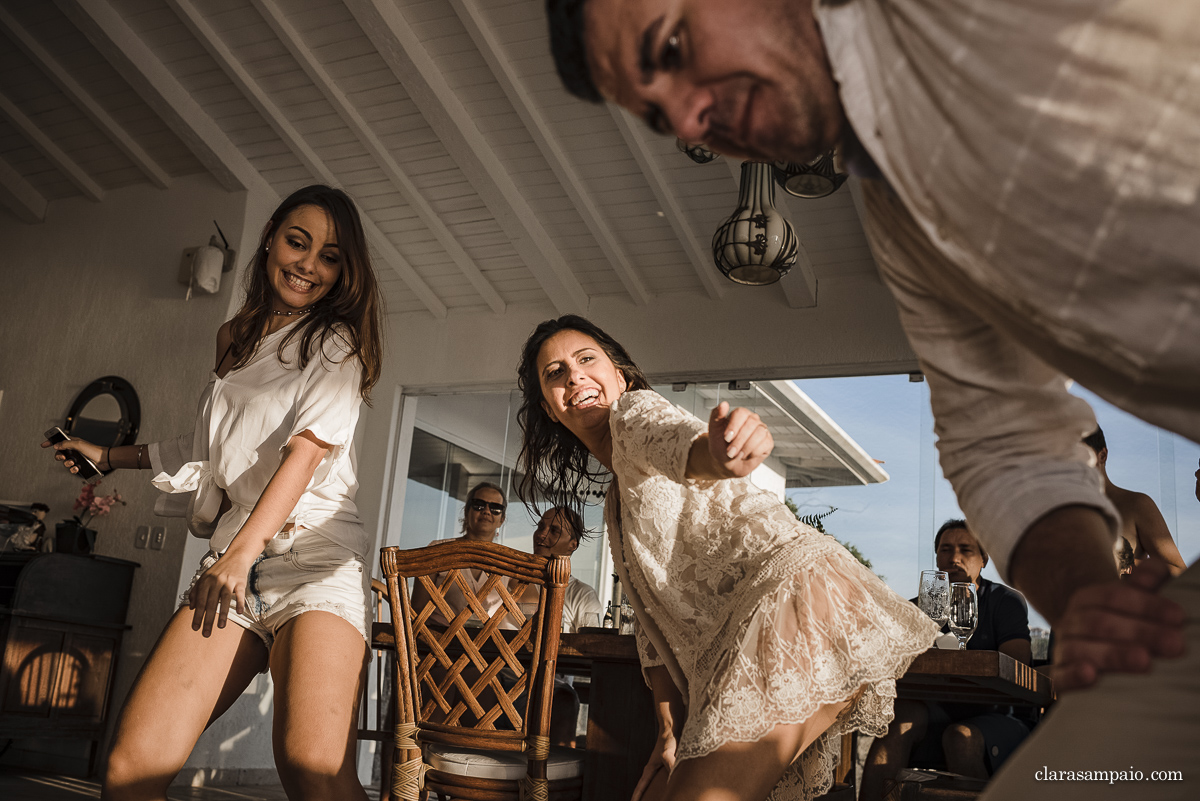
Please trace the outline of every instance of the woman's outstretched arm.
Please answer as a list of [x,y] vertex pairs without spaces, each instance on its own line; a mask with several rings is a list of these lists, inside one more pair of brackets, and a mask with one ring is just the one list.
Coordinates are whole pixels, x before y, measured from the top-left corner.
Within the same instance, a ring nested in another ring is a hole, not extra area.
[[264,490],[246,522],[219,560],[198,580],[189,597],[189,607],[194,610],[193,629],[202,629],[205,636],[210,635],[214,621],[220,629],[225,627],[230,609],[243,610],[249,571],[255,560],[286,521],[331,447],[306,430],[291,438],[283,450],[283,459]]

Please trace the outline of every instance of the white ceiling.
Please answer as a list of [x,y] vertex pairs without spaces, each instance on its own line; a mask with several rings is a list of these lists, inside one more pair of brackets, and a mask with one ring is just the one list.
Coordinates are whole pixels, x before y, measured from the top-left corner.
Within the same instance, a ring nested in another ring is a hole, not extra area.
[[710,252],[711,233],[736,204],[738,165],[722,160],[699,166],[615,108],[589,105],[565,94],[553,70],[540,0],[0,0],[0,206],[35,226],[51,201],[81,195],[100,203],[111,189],[142,183],[164,188],[181,176],[207,172],[230,192],[263,187],[280,196],[315,180],[342,186],[359,202],[377,258],[389,313],[445,316],[452,310],[504,313],[508,308],[550,304],[559,312],[584,312],[593,300],[619,297],[639,306],[676,293],[716,302],[735,292],[773,292],[792,308],[813,307],[822,278],[874,275],[875,270],[848,187],[822,200],[778,199],[802,241],[799,265],[774,288],[749,290],[731,285],[715,269]]

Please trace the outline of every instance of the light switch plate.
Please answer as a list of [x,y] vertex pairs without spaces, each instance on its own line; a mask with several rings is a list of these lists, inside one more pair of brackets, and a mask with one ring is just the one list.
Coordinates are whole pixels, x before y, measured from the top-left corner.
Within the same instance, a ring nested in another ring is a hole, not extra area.
[[149,545],[150,549],[162,550],[165,542],[165,527],[157,526],[151,529]]
[[149,538],[149,526],[138,526],[136,530],[134,546],[137,549],[145,549],[147,546]]

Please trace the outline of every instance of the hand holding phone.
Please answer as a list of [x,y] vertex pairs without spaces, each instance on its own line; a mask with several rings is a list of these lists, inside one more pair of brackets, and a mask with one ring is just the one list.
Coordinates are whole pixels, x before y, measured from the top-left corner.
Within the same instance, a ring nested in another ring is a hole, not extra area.
[[[93,461],[75,449],[64,449],[60,452],[65,456],[67,461],[71,461],[73,465],[72,470],[83,479],[90,480],[101,475],[101,471]],[[52,445],[68,441],[70,437],[57,426],[45,431],[46,440]]]

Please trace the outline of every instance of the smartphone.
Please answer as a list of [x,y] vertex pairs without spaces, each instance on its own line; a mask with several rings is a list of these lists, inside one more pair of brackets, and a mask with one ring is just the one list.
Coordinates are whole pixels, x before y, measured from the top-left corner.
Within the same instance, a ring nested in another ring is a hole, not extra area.
[[[64,450],[63,452],[74,464],[78,469],[77,475],[85,480],[90,480],[101,475],[101,471],[91,460],[74,450]],[[68,435],[57,426],[45,431],[45,437],[52,445],[69,440]]]

